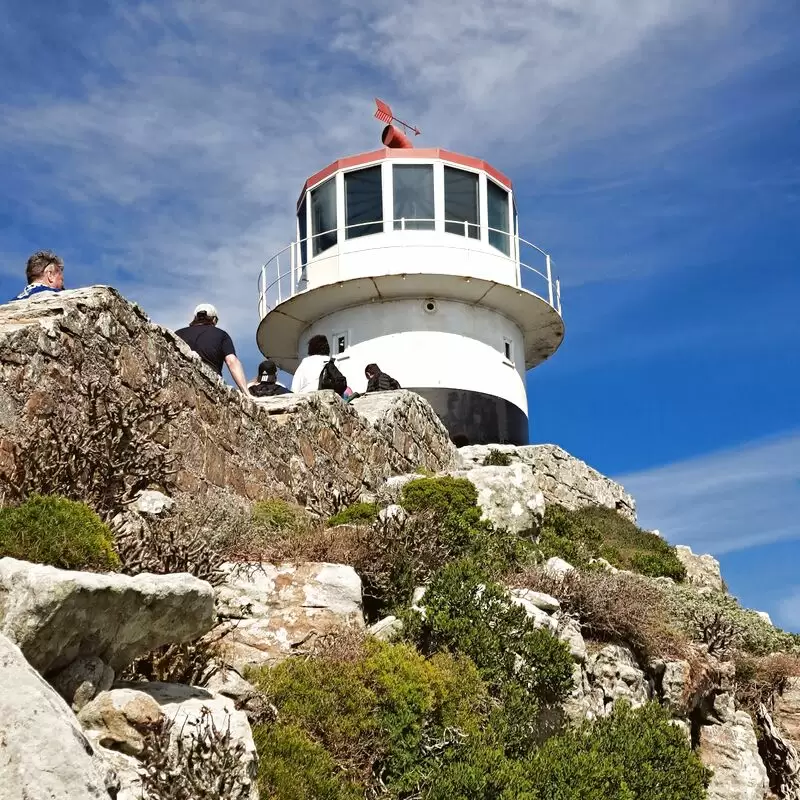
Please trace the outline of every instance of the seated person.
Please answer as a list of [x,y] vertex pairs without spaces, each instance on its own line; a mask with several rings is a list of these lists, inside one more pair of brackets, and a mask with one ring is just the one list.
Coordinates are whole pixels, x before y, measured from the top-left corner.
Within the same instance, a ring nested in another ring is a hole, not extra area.
[[272,359],[266,359],[259,365],[257,381],[248,386],[250,394],[256,397],[266,397],[283,395],[291,391],[277,381],[277,365]]
[[342,396],[346,390],[347,386],[346,380],[334,363],[330,353],[330,344],[324,335],[319,334],[310,338],[307,348],[308,355],[302,360],[293,376],[291,387],[292,393],[309,393],[320,390],[329,389]]
[[368,380],[366,391],[367,393],[379,391],[383,391],[396,390],[401,388],[399,382],[386,373],[381,370],[375,363],[367,365],[365,369],[365,374]]
[[11,300],[22,300],[41,293],[49,293],[62,291],[64,287],[64,267],[63,260],[53,252],[47,251],[39,251],[30,256],[26,265],[26,274],[27,286]]

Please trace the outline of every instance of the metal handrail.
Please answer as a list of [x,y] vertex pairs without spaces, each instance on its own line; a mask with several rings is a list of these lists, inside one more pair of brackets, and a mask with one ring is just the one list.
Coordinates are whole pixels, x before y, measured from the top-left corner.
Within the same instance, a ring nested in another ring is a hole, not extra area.
[[[281,290],[281,281],[290,277],[290,288],[286,300],[305,290],[297,288],[299,284],[307,279],[306,270],[309,265],[340,256],[338,234],[367,226],[383,225],[384,220],[376,220],[322,231],[292,242],[273,255],[261,268],[258,280],[259,306],[259,317],[261,318],[284,299]],[[519,267],[517,274],[517,287],[522,288],[522,270],[535,274],[546,281],[548,290],[547,302],[561,315],[561,293],[560,280],[553,277],[553,263],[549,254],[533,243],[509,231],[488,227],[486,231],[510,237],[509,256],[496,247],[496,253],[481,248],[480,252],[510,261]],[[545,258],[545,273],[520,260],[520,245],[532,248]],[[431,218],[399,218],[387,221],[391,224],[390,233],[418,230],[407,228],[406,223],[431,223],[435,225],[438,220]],[[309,254],[309,248],[313,248],[314,240],[333,233],[337,233],[337,246],[331,246],[316,256]],[[464,238],[495,247],[487,241],[469,237],[470,228],[481,230],[481,226],[462,220],[442,220],[443,225],[464,225]],[[268,292],[277,286],[278,292],[277,303],[270,307],[267,301]],[[276,278],[267,284],[267,269],[275,262]],[[288,254],[289,263],[288,269],[281,273],[280,260]],[[386,246],[385,242],[367,249],[382,249]],[[305,262],[301,255],[304,244],[306,249]],[[400,223],[400,228],[395,230],[395,223]],[[430,229],[420,229],[424,232]]]

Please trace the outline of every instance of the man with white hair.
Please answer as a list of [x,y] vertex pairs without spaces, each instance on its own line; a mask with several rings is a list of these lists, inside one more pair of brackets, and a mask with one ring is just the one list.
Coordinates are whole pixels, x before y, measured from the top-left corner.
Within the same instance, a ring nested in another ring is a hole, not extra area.
[[174,331],[201,359],[205,363],[221,376],[223,364],[227,366],[234,381],[243,394],[248,394],[247,381],[243,367],[235,352],[232,340],[228,333],[217,327],[218,315],[216,308],[209,303],[202,303],[195,308],[193,320],[188,327]]

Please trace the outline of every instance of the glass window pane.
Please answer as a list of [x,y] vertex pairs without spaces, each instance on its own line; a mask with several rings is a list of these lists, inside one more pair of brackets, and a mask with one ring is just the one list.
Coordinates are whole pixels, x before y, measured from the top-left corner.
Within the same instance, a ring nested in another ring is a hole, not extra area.
[[395,230],[401,229],[404,220],[405,229],[434,230],[434,189],[432,165],[394,165],[393,170],[394,225]]
[[383,232],[382,192],[381,166],[375,166],[347,173],[345,175],[346,239]]
[[480,239],[478,192],[478,178],[477,174],[446,166],[444,170],[445,192],[445,231],[464,235],[464,222],[468,222],[468,231],[470,238]]
[[489,243],[507,255],[510,253],[509,220],[509,212],[508,191],[488,179],[487,187]]
[[301,265],[305,265],[307,262],[307,229],[306,200],[305,196],[298,210],[298,226],[300,247]]
[[337,244],[336,186],[334,177],[311,191],[311,206],[313,241],[313,247],[312,252],[314,256]]

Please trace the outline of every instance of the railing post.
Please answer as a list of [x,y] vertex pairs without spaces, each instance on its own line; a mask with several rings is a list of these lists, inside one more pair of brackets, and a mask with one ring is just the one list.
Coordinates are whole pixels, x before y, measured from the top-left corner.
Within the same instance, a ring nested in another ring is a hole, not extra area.
[[557,311],[561,316],[561,299],[560,280],[556,279],[556,284],[557,309]]
[[275,257],[276,265],[276,269],[277,281],[276,279],[277,287],[277,293],[278,295],[277,304],[280,304],[282,301],[282,296],[280,274],[280,268],[279,255]]
[[290,297],[294,295],[296,263],[295,243],[293,242],[289,244],[290,256]]
[[404,231],[405,231],[405,217],[401,218],[401,230]]
[[467,220],[465,220],[464,223],[464,234],[465,238],[469,238],[469,224]]
[[546,256],[546,266],[548,286],[549,298],[549,304],[554,308],[553,285],[552,278],[551,259],[548,253]]
[[266,314],[266,308],[267,304],[266,295],[266,264],[262,265],[259,283],[259,313],[260,319],[263,319]]

